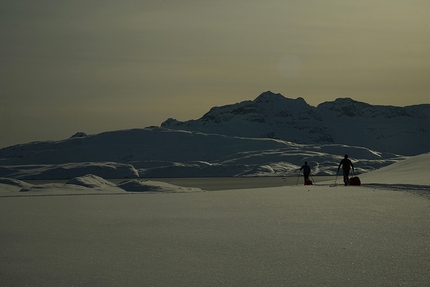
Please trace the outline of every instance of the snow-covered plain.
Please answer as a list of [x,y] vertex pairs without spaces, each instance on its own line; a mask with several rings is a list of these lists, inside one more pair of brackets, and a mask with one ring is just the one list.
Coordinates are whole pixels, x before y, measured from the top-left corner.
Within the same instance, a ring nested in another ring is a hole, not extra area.
[[430,185],[426,168],[430,163],[430,154],[424,154],[361,176],[363,187],[335,185],[333,181],[310,186],[297,185],[280,187],[213,191],[209,192],[157,182],[134,179],[115,184],[93,175],[74,178],[65,183],[55,183],[36,185],[14,179],[2,178],[0,182],[0,278],[3,286],[427,286],[430,281],[430,218],[429,201]]

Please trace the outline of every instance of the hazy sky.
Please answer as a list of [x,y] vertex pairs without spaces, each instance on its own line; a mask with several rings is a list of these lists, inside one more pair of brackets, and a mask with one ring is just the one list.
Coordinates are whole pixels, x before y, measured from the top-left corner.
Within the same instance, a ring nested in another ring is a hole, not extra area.
[[290,98],[302,97],[312,106],[344,96],[373,104],[404,106],[430,102],[430,0],[364,0],[356,1],[334,0],[217,0],[135,0],[74,1],[51,0],[26,1],[22,0],[0,0],[0,147],[37,140],[55,140],[67,138],[79,130],[89,134],[99,132],[159,125],[169,117],[184,120],[199,118],[212,107],[255,99],[260,93],[270,90]]

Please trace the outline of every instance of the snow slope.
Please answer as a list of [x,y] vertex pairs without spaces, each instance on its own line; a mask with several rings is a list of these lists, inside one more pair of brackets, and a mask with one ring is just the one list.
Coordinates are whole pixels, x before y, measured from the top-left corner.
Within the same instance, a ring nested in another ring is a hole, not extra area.
[[398,184],[419,185],[423,185],[428,186],[430,192],[430,178],[429,174],[430,158],[430,152],[425,154],[419,155],[393,164],[371,172],[360,175],[361,180],[366,183],[383,184]]

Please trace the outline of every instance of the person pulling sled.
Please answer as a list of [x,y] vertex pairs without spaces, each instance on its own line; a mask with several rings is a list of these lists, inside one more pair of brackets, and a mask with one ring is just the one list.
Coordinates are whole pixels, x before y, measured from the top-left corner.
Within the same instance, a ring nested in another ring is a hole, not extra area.
[[307,163],[307,161],[305,161],[304,165],[301,167],[299,171],[302,171],[303,169],[304,179],[304,184],[307,185],[312,185],[312,181],[309,178],[311,172],[311,168],[310,167]]
[[352,171],[354,172],[354,167],[350,159],[349,159],[347,154],[346,153],[344,157],[341,161],[338,166],[338,168],[337,172],[339,172],[341,166],[342,166],[343,172],[343,178],[345,186],[347,186],[349,182],[349,174],[352,167]]

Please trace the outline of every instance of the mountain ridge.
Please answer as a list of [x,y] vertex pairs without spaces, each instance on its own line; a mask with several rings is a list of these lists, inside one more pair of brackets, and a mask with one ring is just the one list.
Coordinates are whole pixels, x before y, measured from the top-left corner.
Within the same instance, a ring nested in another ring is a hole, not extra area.
[[[359,174],[377,169],[405,159],[411,150],[416,154],[428,152],[430,138],[428,133],[430,105],[419,105],[402,108],[390,106],[375,106],[345,98],[323,103],[315,107],[308,105],[303,98],[289,99],[279,94],[265,92],[255,99],[211,109],[199,119],[181,122],[170,118],[159,127],[111,131],[90,135],[79,132],[64,140],[31,142],[0,149],[0,177],[24,179],[66,179],[84,175],[89,173],[106,178],[165,177],[297,176],[299,167],[306,161],[311,165],[313,175],[336,175],[337,167],[344,154],[349,154],[355,165],[355,171]],[[289,140],[281,139],[282,134]]]
[[160,126],[165,128],[221,134],[231,136],[239,136],[255,138],[275,138],[298,143],[317,143],[326,144],[331,143],[363,146],[380,151],[396,153],[404,155],[414,155],[429,152],[430,130],[430,104],[425,104],[402,107],[379,105],[373,105],[348,98],[339,98],[334,101],[323,102],[316,107],[310,105],[302,98],[291,99],[268,91],[259,95],[256,99],[212,108],[200,118],[196,120],[180,121],[170,118],[163,122]]

